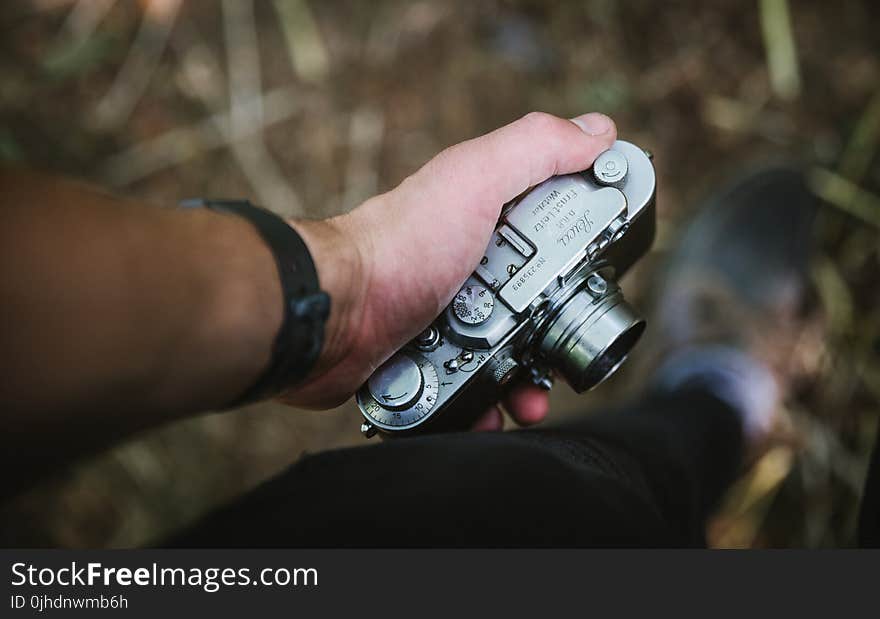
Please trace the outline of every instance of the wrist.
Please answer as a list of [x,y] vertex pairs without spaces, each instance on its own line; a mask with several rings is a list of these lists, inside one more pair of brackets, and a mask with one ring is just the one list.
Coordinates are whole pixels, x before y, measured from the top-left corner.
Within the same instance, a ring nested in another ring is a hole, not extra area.
[[317,376],[340,363],[355,344],[358,326],[364,309],[366,296],[366,279],[364,275],[363,242],[348,216],[344,215],[325,220],[289,220],[288,222],[301,237],[308,248],[316,269],[321,289],[331,297],[330,312],[324,330],[324,340],[321,353],[310,375]]

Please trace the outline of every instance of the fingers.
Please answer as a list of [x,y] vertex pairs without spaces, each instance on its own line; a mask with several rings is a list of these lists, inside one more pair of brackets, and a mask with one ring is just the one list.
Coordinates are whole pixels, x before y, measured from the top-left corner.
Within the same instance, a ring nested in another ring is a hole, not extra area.
[[503,427],[503,417],[500,409],[496,406],[491,406],[486,412],[474,425],[472,428],[473,431],[500,431]]
[[[515,422],[521,426],[529,426],[539,423],[545,419],[549,411],[549,397],[546,391],[529,383],[523,383],[513,388],[503,401],[504,408]],[[473,426],[473,431],[500,431],[503,427],[503,416],[499,406],[491,406]]]
[[554,175],[576,172],[588,168],[599,154],[610,147],[616,139],[616,127],[611,119],[599,113],[591,113],[567,120],[543,113],[533,112],[508,125],[483,136],[450,147],[425,165],[413,178],[419,181],[413,184],[431,196],[436,203],[460,204],[465,201],[492,209],[496,216],[498,208],[530,187]]
[[544,420],[549,412],[549,399],[548,392],[530,383],[523,383],[514,387],[506,397],[503,402],[504,407],[517,424],[524,426],[534,425]]

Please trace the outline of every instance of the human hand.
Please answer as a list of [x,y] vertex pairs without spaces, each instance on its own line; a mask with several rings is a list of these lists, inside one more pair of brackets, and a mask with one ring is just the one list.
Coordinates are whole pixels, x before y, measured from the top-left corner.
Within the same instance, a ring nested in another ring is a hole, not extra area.
[[[477,265],[495,227],[503,205],[529,188],[552,176],[584,170],[616,140],[616,127],[608,117],[597,113],[585,114],[570,121],[542,113],[533,113],[488,134],[447,148],[391,191],[368,200],[350,213],[328,220],[291,222],[307,243],[314,258],[322,288],[331,295],[332,304],[321,357],[307,380],[282,396],[285,403],[313,408],[329,408],[347,400],[380,364],[431,323],[446,306]],[[524,426],[540,422],[548,412],[547,392],[527,383],[515,387],[502,404],[516,422]],[[497,405],[486,412],[474,428],[481,430],[500,429],[504,421]]]

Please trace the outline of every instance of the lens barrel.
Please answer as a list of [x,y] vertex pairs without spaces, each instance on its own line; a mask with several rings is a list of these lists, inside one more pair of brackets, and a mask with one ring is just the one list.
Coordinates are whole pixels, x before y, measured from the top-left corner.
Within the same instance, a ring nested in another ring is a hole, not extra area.
[[618,286],[608,280],[606,292],[598,295],[585,288],[580,290],[567,299],[557,312],[548,315],[542,334],[537,341],[539,355],[563,377],[576,392],[581,393],[596,386],[614,373],[621,365],[644,331],[646,323],[625,300]]

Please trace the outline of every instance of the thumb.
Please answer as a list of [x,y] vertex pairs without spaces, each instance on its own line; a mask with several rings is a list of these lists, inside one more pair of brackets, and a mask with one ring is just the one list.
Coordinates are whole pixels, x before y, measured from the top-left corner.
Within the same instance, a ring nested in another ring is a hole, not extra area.
[[422,195],[429,195],[435,203],[468,206],[477,210],[480,215],[496,217],[501,206],[531,187],[555,175],[571,173],[588,168],[599,154],[611,147],[616,138],[616,126],[610,118],[600,113],[590,113],[568,120],[544,113],[532,112],[514,122],[480,137],[463,142],[446,149],[430,161],[405,182]]

